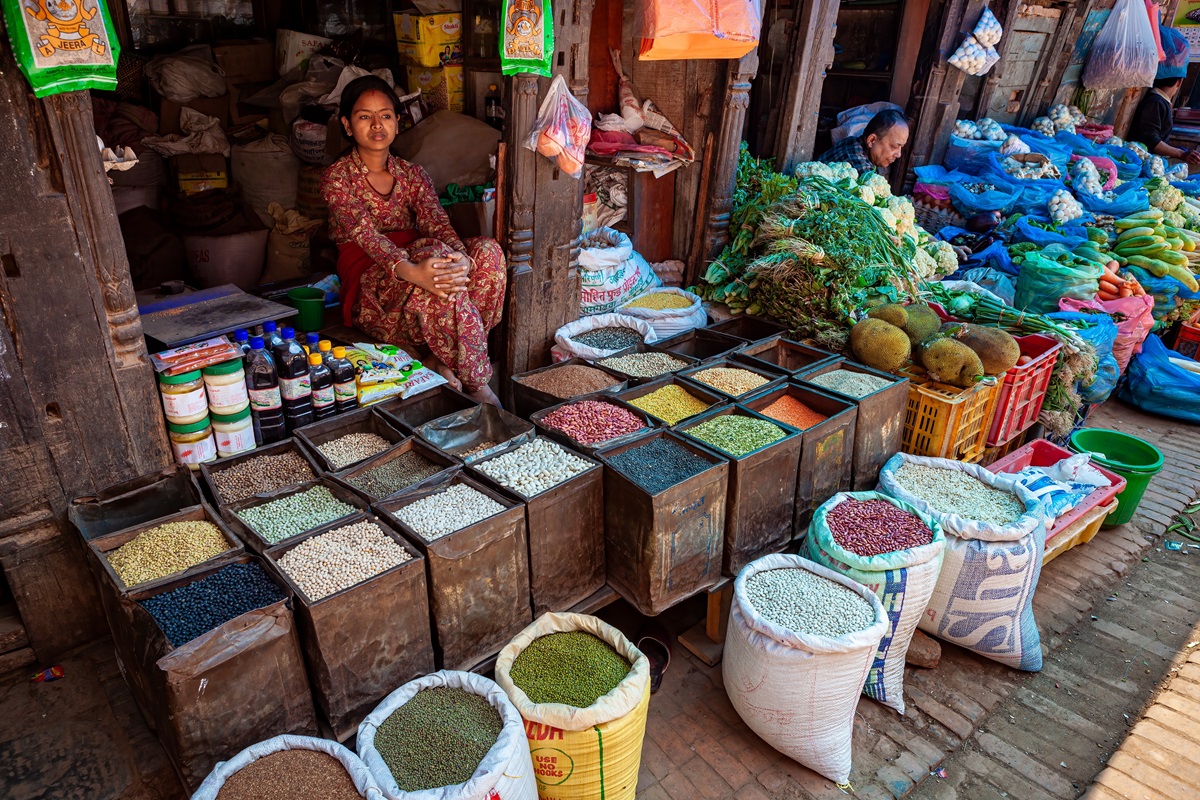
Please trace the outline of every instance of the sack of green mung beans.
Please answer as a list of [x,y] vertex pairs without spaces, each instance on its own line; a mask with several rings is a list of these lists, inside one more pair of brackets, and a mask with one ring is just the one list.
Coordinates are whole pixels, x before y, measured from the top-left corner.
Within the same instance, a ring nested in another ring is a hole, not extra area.
[[190,800],[259,800],[264,797],[319,797],[323,800],[384,800],[383,791],[362,760],[336,741],[296,735],[282,735],[251,745],[226,762],[219,762],[193,795]]
[[524,719],[541,800],[631,800],[635,797],[650,696],[648,659],[615,628],[594,617],[568,613],[546,613],[520,633],[500,653],[495,670],[496,678]]
[[722,665],[723,681],[732,705],[750,728],[778,751],[843,786],[847,783],[851,768],[851,746],[855,709],[881,640],[890,627],[886,611],[874,592],[844,576],[800,556],[777,554],[765,556],[745,566],[736,578]]
[[807,553],[810,559],[864,585],[878,596],[888,614],[889,627],[880,644],[862,690],[864,694],[904,714],[903,681],[906,654],[914,632],[937,582],[945,541],[938,523],[906,502],[872,492],[837,493],[816,510],[806,539]]
[[520,714],[495,682],[474,673],[444,670],[411,681],[387,696],[358,727],[356,750],[390,800],[537,800],[537,789],[530,754]]
[[941,524],[946,540],[941,573],[919,626],[925,632],[1012,667],[1028,671],[1039,671],[1043,662],[1039,635],[1031,605],[1041,570],[1046,534],[1044,508],[1035,495],[1010,476],[994,474],[976,464],[898,453],[885,464],[880,475],[880,490],[915,507]]

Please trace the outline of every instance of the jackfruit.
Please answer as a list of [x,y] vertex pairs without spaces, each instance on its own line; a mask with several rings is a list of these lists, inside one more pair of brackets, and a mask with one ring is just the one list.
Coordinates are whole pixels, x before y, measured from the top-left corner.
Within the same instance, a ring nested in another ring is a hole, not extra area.
[[963,388],[971,388],[984,373],[983,365],[978,355],[969,347],[953,338],[946,336],[939,336],[924,341],[918,348],[918,357],[932,380]]
[[983,364],[984,372],[989,375],[1001,375],[1016,365],[1021,355],[1019,345],[1012,335],[1002,329],[972,324],[964,324],[954,337],[975,351]]
[[868,318],[857,323],[852,329],[850,335],[851,348],[858,360],[862,363],[877,369],[889,372],[899,369],[911,357],[911,344],[903,330],[880,319]]
[[904,329],[908,322],[908,312],[905,306],[894,303],[890,303],[879,307],[871,309],[868,313],[869,318],[882,320],[896,327]]
[[911,342],[914,346],[920,343],[930,336],[937,332],[940,324],[940,317],[926,304],[914,303],[906,308],[907,312],[907,323],[903,327]]

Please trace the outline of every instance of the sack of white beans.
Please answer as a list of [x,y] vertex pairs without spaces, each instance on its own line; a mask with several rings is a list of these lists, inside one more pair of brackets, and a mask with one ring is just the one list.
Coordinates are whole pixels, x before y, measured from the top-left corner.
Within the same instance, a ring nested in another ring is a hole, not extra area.
[[1034,495],[1009,476],[994,474],[976,464],[898,453],[885,464],[880,475],[880,491],[909,503],[938,522],[946,537],[942,568],[935,588],[919,626],[921,630],[1006,665],[1028,671],[1040,671],[1042,663],[1040,637],[1033,614],[1032,601],[1040,574],[1046,535],[1044,508]]
[[736,579],[722,666],[724,686],[734,708],[749,727],[773,748],[843,786],[849,780],[854,713],[880,641],[889,627],[886,611],[874,592],[837,573],[799,556],[777,554],[766,556],[746,565]]
[[938,523],[906,502],[873,492],[838,493],[816,510],[806,540],[807,554],[810,559],[864,585],[878,596],[888,615],[889,627],[880,643],[862,690],[864,694],[904,714],[903,682],[906,653],[937,582],[945,540]]

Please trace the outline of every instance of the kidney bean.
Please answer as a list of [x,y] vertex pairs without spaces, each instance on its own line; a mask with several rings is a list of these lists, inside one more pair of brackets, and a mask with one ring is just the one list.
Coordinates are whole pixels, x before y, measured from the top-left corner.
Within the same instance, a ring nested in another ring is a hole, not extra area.
[[827,512],[825,519],[836,543],[847,550],[861,556],[871,556],[894,552],[927,544],[933,541],[933,531],[917,516],[883,500],[861,501],[848,497]]

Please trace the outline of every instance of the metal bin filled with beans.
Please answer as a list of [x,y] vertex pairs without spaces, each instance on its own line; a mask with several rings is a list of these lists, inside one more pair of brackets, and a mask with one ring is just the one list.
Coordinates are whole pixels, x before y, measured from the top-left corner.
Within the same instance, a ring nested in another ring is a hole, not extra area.
[[143,709],[185,787],[193,792],[221,758],[278,733],[316,735],[317,725],[312,695],[299,645],[287,587],[254,556],[245,555],[143,590],[135,590],[120,599],[121,623],[111,631],[127,682],[139,686],[149,705]]
[[908,379],[842,360],[800,372],[795,379],[803,384],[854,402],[858,408],[854,447],[852,487],[856,491],[874,488],[883,463],[901,448],[908,397]]
[[668,352],[655,345],[638,345],[597,362],[598,365],[626,377],[630,386],[639,386],[698,364],[698,359],[676,353]]
[[[997,475],[975,464],[898,453],[886,463],[880,474],[880,491],[907,503],[940,524],[946,541],[939,578],[918,627],[923,631],[1011,667],[1036,672],[1042,667],[1042,651],[1032,603],[1041,570],[1046,538],[1046,511],[1034,494],[1010,475]],[[1002,637],[993,633],[1001,627],[1008,632]]]
[[385,796],[377,781],[359,757],[337,742],[326,739],[284,734],[249,746],[227,761],[221,762],[205,779],[189,800],[382,800]]
[[546,613],[518,635],[501,652],[495,669],[496,679],[523,718],[539,787],[544,795],[561,800],[634,800],[651,691],[649,661],[620,631],[591,615]]
[[589,453],[639,438],[659,425],[644,411],[628,406],[609,396],[590,394],[534,413],[530,418],[541,435],[557,440],[577,450]]
[[731,358],[735,361],[751,365],[764,371],[793,376],[803,371],[843,361],[843,357],[831,352],[783,338],[776,338],[752,344],[732,354]]
[[774,554],[750,563],[736,578],[722,662],[723,683],[734,709],[752,731],[777,750],[843,787],[849,781],[854,718],[864,682],[889,623],[886,612],[875,593],[838,573],[799,556]]
[[757,343],[774,340],[788,333],[786,326],[778,322],[760,317],[743,314],[739,314],[728,319],[708,325],[705,330],[739,338],[752,343]]
[[448,478],[450,474],[459,471],[462,466],[461,462],[416,437],[408,437],[393,447],[350,468],[328,476],[330,480],[352,490],[370,502],[376,502],[404,493],[414,491]]
[[444,669],[471,669],[498,652],[505,642],[531,621],[529,566],[525,513],[522,504],[459,473],[440,485],[390,499],[374,505],[377,512],[392,522],[427,559],[430,605],[434,625],[437,662]]
[[331,523],[367,510],[369,504],[354,493],[327,479],[321,479],[246,500],[226,508],[225,517],[251,550],[260,554],[269,548]]
[[674,426],[691,418],[728,404],[728,399],[715,392],[704,389],[675,375],[670,376],[618,393],[617,398],[632,408],[645,413],[667,426]]
[[476,400],[445,385],[441,385],[409,397],[384,401],[373,408],[397,427],[410,433],[415,432],[416,428],[435,419],[474,408],[480,405]]
[[266,560],[292,589],[296,599],[294,612],[319,709],[340,741],[349,737],[370,710],[397,685],[434,670],[434,662],[424,557],[384,520],[372,515],[361,515],[328,526],[266,552]]
[[488,403],[468,410],[454,413],[427,423],[417,428],[415,433],[427,442],[442,451],[468,464],[499,451],[512,444],[517,444],[534,438],[534,428],[532,424]]
[[231,505],[259,495],[264,495],[314,480],[319,476],[321,470],[305,448],[292,438],[284,441],[260,447],[252,451],[201,465],[200,474],[218,508],[223,512]]
[[311,424],[296,431],[296,437],[306,445],[314,459],[325,472],[337,472],[348,468],[382,452],[404,439],[408,435],[372,408],[366,408]]
[[358,728],[356,750],[390,800],[404,800],[435,797],[444,800],[484,800],[495,797],[504,800],[537,800],[538,794],[531,756],[520,714],[495,682],[474,673],[444,670],[410,681],[387,696]]
[[658,430],[641,439],[597,453],[597,459],[604,463],[605,540],[608,583],[641,613],[652,617],[720,581],[722,545],[724,536],[729,465],[724,457],[671,431]]
[[945,540],[937,522],[905,502],[874,492],[838,493],[818,508],[806,541],[806,554],[809,559],[864,585],[876,593],[888,614],[889,628],[867,674],[862,693],[904,715],[905,709],[903,691],[905,655],[937,582]]
[[616,372],[578,358],[571,358],[562,362],[512,376],[512,388],[514,407],[517,416],[527,419],[534,413],[540,410],[580,396],[598,393],[616,393],[627,388],[627,380]]
[[811,520],[814,510],[824,499],[839,491],[851,489],[855,436],[858,408],[853,402],[796,382],[792,382],[751,396],[740,403],[745,407],[801,431],[802,440],[796,477],[795,504],[792,522],[793,538],[802,538]]
[[483,482],[511,495],[524,503],[529,551],[529,576],[534,615],[571,608],[603,587],[606,579],[604,544],[603,471],[599,462],[549,439],[540,437],[472,465],[467,470]]
[[734,576],[748,563],[763,555],[781,549],[792,540],[792,520],[795,503],[796,478],[803,435],[794,428],[769,419],[742,406],[729,406],[702,416],[677,428],[679,433],[727,457],[729,464],[722,570],[725,576]]
[[736,401],[781,384],[786,380],[785,376],[763,370],[729,359],[716,359],[681,372],[680,376],[697,385],[714,392],[730,400]]

